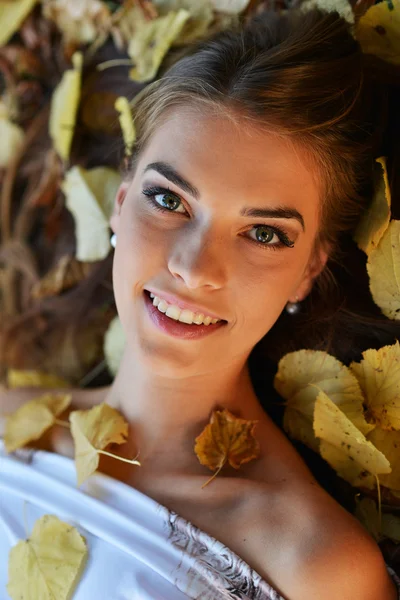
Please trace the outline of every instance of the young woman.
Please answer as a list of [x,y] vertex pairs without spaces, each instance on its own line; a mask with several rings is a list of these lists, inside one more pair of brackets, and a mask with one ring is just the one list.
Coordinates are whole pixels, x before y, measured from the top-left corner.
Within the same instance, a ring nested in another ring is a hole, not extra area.
[[[76,592],[76,598],[249,598],[283,600],[394,600],[399,597],[399,580],[385,562],[376,543],[353,517],[320,486],[283,432],[275,425],[255,391],[248,359],[259,342],[274,344],[273,331],[295,306],[308,298],[315,283],[323,281],[327,263],[340,249],[340,237],[353,229],[372,194],[374,157],[379,156],[383,132],[376,113],[384,99],[379,87],[367,84],[363,56],[344,19],[315,10],[305,14],[260,14],[248,24],[223,33],[194,47],[139,96],[134,107],[137,142],[131,167],[119,189],[110,225],[116,237],[113,277],[117,308],[127,340],[119,371],[111,387],[88,392],[74,392],[74,407],[87,407],[104,401],[119,409],[131,426],[129,442],[114,450],[125,457],[140,453],[141,468],[106,459],[101,468],[113,478],[96,475],[77,491],[72,460],[37,451],[26,465],[22,455],[1,458],[2,520],[23,523],[23,502],[29,499],[32,519],[51,511],[85,529],[91,558]],[[258,421],[255,432],[261,455],[236,471],[228,466],[206,487],[200,488],[210,474],[193,452],[194,442],[216,408],[226,408],[240,418]],[[2,410],[10,410],[12,394],[4,394]]]

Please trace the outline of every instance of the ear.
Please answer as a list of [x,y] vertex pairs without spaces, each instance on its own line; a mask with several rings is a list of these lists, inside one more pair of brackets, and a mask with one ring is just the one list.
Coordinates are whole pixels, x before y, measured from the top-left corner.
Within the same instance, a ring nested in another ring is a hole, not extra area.
[[300,302],[306,298],[311,291],[315,279],[323,270],[329,257],[328,248],[320,246],[319,250],[315,250],[306,269],[304,276],[300,284],[295,291],[294,296],[289,299],[290,302]]
[[109,221],[111,229],[115,233],[117,233],[121,209],[127,193],[130,183],[125,181],[120,184],[114,202],[113,211]]

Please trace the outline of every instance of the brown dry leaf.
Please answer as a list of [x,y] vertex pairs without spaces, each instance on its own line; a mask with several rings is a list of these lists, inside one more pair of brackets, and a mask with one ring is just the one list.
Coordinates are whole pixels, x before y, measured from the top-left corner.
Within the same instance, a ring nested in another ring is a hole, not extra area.
[[385,346],[377,350],[369,349],[362,353],[363,358],[360,363],[353,362],[349,367],[357,378],[365,397],[365,403],[368,409],[367,416],[385,430],[400,430],[400,345],[397,340],[393,345]]
[[45,394],[26,403],[6,418],[5,426],[4,441],[7,452],[12,452],[32,441],[40,438],[46,430],[53,426],[57,418],[70,404],[72,397],[70,394]]
[[16,388],[25,387],[56,388],[66,388],[70,387],[70,383],[66,380],[55,375],[35,370],[28,370],[8,369],[7,374],[7,386],[12,389]]
[[75,286],[85,279],[91,271],[93,264],[79,261],[73,256],[66,255],[60,258],[56,266],[47,273],[46,276],[34,285],[31,291],[31,295],[33,299],[40,299],[46,297],[58,295],[67,290]]
[[274,382],[274,387],[287,402],[283,424],[285,431],[293,438],[298,439],[318,453],[320,444],[316,438],[313,430],[314,408],[316,398],[322,389],[364,435],[376,426],[366,422],[363,412],[363,396],[358,381],[352,372],[336,358],[322,351],[306,350],[301,350],[287,354],[280,360]]
[[391,319],[396,320],[400,318],[400,227],[400,220],[391,220],[388,227],[376,248],[369,253],[368,257],[367,266],[370,282],[370,288],[373,299],[384,315]]
[[221,411],[217,410],[213,411],[210,419],[210,423],[206,426],[200,435],[196,437],[194,449],[200,463],[212,470],[218,470],[207,483],[216,476],[226,462],[237,470],[242,464],[254,459],[259,456],[260,449],[258,441],[253,436],[255,427],[258,421],[241,419],[235,416],[226,408]]
[[8,571],[9,577],[7,588],[8,593],[13,600],[69,600],[85,566],[88,551],[85,538],[71,525],[62,521],[53,515],[44,515],[35,522],[32,532],[27,540],[21,541],[12,548],[9,555]]
[[111,443],[121,444],[126,442],[128,431],[128,424],[118,411],[105,403],[103,403],[88,410],[84,410],[74,411],[70,413],[69,418],[71,425],[71,431],[75,444],[75,462],[77,474],[77,484],[80,485],[87,479],[97,470],[99,462],[99,450],[102,451]]
[[396,65],[400,65],[400,0],[386,0],[369,8],[365,14],[358,21],[355,31],[355,36],[362,48],[364,54],[373,54],[386,61]]
[[320,391],[315,402],[314,418],[313,425],[315,434],[320,440],[320,454],[335,470],[340,476],[354,486],[374,487],[375,475],[387,474],[391,472],[391,468],[388,458],[380,451],[360,432],[340,409],[324,392]]
[[360,248],[368,255],[373,249],[377,247],[382,237],[389,225],[391,213],[391,196],[386,163],[386,157],[380,157],[375,160],[380,166],[376,167],[375,176],[375,187],[374,196],[368,209],[360,221],[354,234],[354,239]]

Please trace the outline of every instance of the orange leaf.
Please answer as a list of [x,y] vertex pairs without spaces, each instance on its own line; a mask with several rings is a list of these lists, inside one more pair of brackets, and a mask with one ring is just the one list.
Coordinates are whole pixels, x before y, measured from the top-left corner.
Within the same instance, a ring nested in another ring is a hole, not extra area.
[[[213,476],[214,478],[226,462],[228,461],[231,466],[237,469],[243,464],[259,456],[260,448],[257,440],[253,436],[255,426],[258,421],[247,420],[236,417],[225,408],[221,411],[213,411],[209,423],[195,440],[195,445],[194,450],[201,464],[205,465],[212,470],[219,469]],[[212,478],[202,486],[206,485]]]

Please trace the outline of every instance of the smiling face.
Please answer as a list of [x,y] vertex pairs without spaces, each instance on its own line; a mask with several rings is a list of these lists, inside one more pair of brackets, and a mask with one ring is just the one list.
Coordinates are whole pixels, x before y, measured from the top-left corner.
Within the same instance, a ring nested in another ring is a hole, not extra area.
[[[140,156],[133,180],[120,186],[111,223],[118,239],[114,260],[113,277],[117,308],[129,345],[138,355],[138,360],[149,360],[158,373],[201,373],[248,356],[255,345],[273,326],[288,301],[305,298],[327,257],[321,252],[316,258],[313,248],[319,225],[320,191],[315,174],[302,158],[301,150],[279,137],[244,124],[239,128],[227,117],[202,115],[189,109],[179,109],[172,113],[156,131]],[[197,340],[186,340],[172,337],[158,329],[149,318],[145,304],[144,288],[172,294],[192,305],[204,308],[229,322],[213,334]]]

